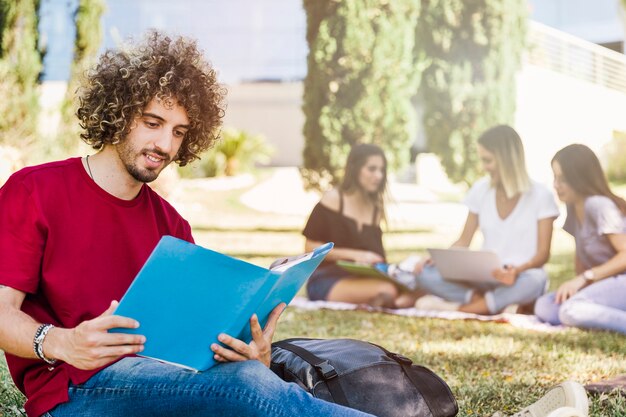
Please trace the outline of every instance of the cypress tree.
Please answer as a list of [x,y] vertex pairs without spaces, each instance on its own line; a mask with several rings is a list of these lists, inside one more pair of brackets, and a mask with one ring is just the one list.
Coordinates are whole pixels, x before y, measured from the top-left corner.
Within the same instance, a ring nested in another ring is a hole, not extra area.
[[475,151],[475,139],[486,129],[496,124],[513,123],[516,97],[515,75],[520,66],[527,28],[527,1],[520,0],[422,0],[422,10],[417,28],[417,38],[421,48],[431,62],[424,72],[420,92],[424,108],[424,123],[429,149],[439,155],[451,180],[471,182],[476,178],[477,157]]
[[39,0],[0,0],[0,97],[0,144],[12,146],[23,149],[34,142],[36,138],[37,120],[39,111],[37,85],[42,66],[42,57],[38,49],[38,14]]
[[61,110],[61,123],[59,128],[57,146],[62,152],[71,154],[75,152],[80,143],[78,139],[80,131],[75,114],[77,106],[76,97],[76,92],[84,73],[92,62],[97,53],[102,41],[102,30],[101,17],[105,10],[104,0],[80,0],[74,16],[76,31],[73,60],[65,98]]
[[303,177],[308,187],[323,188],[338,181],[351,145],[362,142],[379,144],[385,150],[391,167],[398,167],[408,162],[411,134],[415,129],[415,113],[411,100],[419,84],[420,72],[415,65],[415,27],[419,11],[419,2],[411,0],[303,0],[307,16],[308,72],[304,82],[304,99],[303,110],[306,119],[303,131],[305,139]]

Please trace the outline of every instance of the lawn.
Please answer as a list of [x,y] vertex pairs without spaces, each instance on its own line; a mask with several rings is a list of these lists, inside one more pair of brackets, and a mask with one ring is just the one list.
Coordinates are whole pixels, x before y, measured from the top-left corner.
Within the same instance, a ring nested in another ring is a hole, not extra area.
[[[549,387],[565,379],[573,379],[584,383],[626,372],[626,337],[614,333],[585,331],[573,329],[554,333],[545,333],[520,329],[505,324],[402,317],[362,312],[308,311],[288,309],[281,319],[276,339],[299,336],[328,338],[345,337],[369,340],[401,353],[437,372],[448,382],[459,402],[461,416],[486,416],[497,410],[512,412],[536,399]],[[197,241],[202,244],[265,266],[275,257],[296,252],[304,245],[299,232],[305,217],[256,212],[238,202],[245,189],[200,193],[191,182],[183,184],[185,191],[177,197],[182,212],[191,219]],[[418,252],[431,245],[442,245],[454,239],[457,231],[449,227],[429,227],[432,219],[424,218],[420,224],[391,223],[385,241],[390,260],[397,261],[410,252]],[[571,261],[573,249],[571,239],[561,231],[556,231],[553,240],[553,255],[548,266],[552,289],[572,275]],[[4,363],[4,358],[0,354],[0,417],[19,416],[22,398],[13,387]],[[592,396],[592,416],[626,416],[626,398],[616,395]]]

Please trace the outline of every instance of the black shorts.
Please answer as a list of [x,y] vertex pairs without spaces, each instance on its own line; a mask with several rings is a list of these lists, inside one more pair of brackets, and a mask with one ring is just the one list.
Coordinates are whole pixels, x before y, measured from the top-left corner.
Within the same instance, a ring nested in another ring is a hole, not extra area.
[[326,300],[330,291],[335,284],[339,281],[350,276],[349,272],[340,267],[335,264],[331,264],[329,265],[321,266],[312,274],[307,283],[307,294],[310,300],[315,301],[322,300]]

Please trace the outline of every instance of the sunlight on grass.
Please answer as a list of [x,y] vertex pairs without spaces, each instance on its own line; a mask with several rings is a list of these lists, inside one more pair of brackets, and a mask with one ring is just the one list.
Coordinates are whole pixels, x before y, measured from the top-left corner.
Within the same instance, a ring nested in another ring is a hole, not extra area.
[[426,354],[431,354],[436,355],[440,354],[461,355],[477,357],[487,355],[495,358],[506,357],[513,354],[518,354],[523,351],[524,345],[521,341],[517,341],[510,337],[499,337],[491,335],[484,335],[469,338],[462,340],[462,344],[458,341],[443,341],[439,342],[435,341],[424,344],[420,349]]
[[[543,333],[515,328],[505,324],[411,318],[361,312],[316,311],[310,312],[289,309],[281,320],[276,338],[303,336],[324,338],[345,337],[368,340],[399,352],[430,368],[439,374],[449,383],[461,406],[460,416],[480,416],[489,415],[499,409],[512,412],[538,398],[550,387],[566,379],[573,379],[585,383],[626,372],[624,336],[607,332],[587,332],[574,329],[553,333]],[[594,416],[611,416],[626,415],[626,406],[623,398],[617,395],[610,395],[605,398],[592,397]]]

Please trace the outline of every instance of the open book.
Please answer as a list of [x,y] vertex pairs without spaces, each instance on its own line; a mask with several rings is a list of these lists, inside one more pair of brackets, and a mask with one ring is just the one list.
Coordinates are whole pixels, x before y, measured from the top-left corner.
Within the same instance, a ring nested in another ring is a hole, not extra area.
[[416,256],[411,256],[398,264],[389,264],[384,262],[372,264],[367,264],[343,260],[337,261],[337,265],[355,276],[373,278],[390,282],[397,286],[402,292],[409,292],[417,290],[417,282],[415,277],[412,272],[416,264],[420,259]]
[[282,258],[273,263],[273,268],[266,269],[170,236],[163,236],[120,302],[114,314],[132,318],[141,323],[138,329],[114,329],[110,331],[146,335],[145,348],[141,355],[180,365],[200,371],[208,369],[216,363],[210,345],[217,342],[218,334],[225,333],[249,343],[251,339],[249,320],[255,312],[260,323],[263,328],[271,312],[281,301],[288,304],[333,246],[330,242],[306,254],[290,258]]

